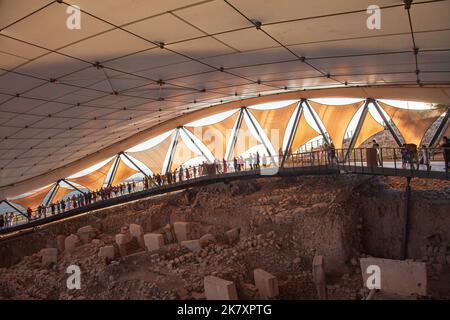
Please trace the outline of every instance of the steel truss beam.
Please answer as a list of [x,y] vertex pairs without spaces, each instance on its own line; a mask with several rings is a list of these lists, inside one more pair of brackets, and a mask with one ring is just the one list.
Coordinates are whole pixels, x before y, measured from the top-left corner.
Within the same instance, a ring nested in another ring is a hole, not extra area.
[[16,211],[21,215],[26,218],[28,218],[26,214],[24,213],[11,203],[9,201],[5,200],[1,200],[0,203],[4,203]]
[[437,144],[438,144],[441,137],[445,131],[445,130],[449,125],[450,127],[450,120],[449,122],[450,116],[450,108],[448,109],[447,109],[443,118],[438,128],[432,138],[430,142],[428,147],[432,148],[433,147]]
[[369,111],[368,107],[370,102],[371,102],[370,99],[366,99],[366,100],[363,107],[362,113],[359,119],[354,133],[352,137],[344,158],[343,161],[346,162],[350,154],[353,149],[361,130],[365,119]]
[[120,159],[120,154],[118,154],[114,162],[112,171],[107,185],[110,186],[111,186],[113,180],[116,174],[118,166]]
[[283,166],[286,159],[288,155],[288,153],[291,153],[292,144],[298,128],[299,126],[299,122],[301,115],[302,115],[304,106],[303,105],[306,100],[304,98],[298,103],[297,107],[294,112],[295,112],[295,117],[293,127],[291,130],[285,150],[283,150],[281,145],[282,154],[282,158],[281,161],[280,166]]
[[192,137],[187,130],[183,127],[181,127],[181,130],[188,136],[190,140],[200,152],[205,159],[209,160],[208,158],[203,151]]
[[382,108],[379,105],[375,99],[371,98],[368,99],[376,109],[378,113],[382,118],[385,124],[388,128],[391,134],[395,140],[398,145],[398,146],[402,146],[402,141],[398,135],[397,134],[390,122],[386,117],[384,113]]
[[73,184],[67,180],[65,179],[60,180],[64,182],[73,188],[81,193],[85,193]]
[[244,116],[243,109],[245,108],[241,108],[239,112],[239,114],[234,127],[234,133],[231,142],[230,146],[227,151],[228,151],[228,154],[226,156],[226,160],[228,161],[232,160],[230,159],[231,157],[232,151],[234,148],[237,140],[237,136],[238,136],[242,121],[243,121],[243,114]]
[[315,112],[313,112],[312,108],[309,104],[308,100],[306,98],[304,101],[304,104],[308,109],[315,123],[319,129],[320,132],[323,138],[327,144],[330,144],[330,142],[322,128],[322,127],[317,118]]
[[58,180],[55,184],[55,185],[50,193],[50,194],[45,204],[46,207],[52,202],[53,198],[55,195],[57,191],[60,187],[60,185],[59,185],[61,180]]
[[177,143],[178,145],[178,140],[180,137],[180,128],[182,127],[177,127],[175,133],[174,139],[173,140],[172,145],[169,150],[170,150],[169,159],[166,167],[165,170],[163,170],[162,174],[164,174],[171,170],[171,165],[172,167],[173,159],[176,151]]
[[263,144],[265,148],[268,153],[269,156],[272,157],[272,153],[271,153],[269,148],[262,136],[261,132],[259,130],[256,125],[247,108],[244,108],[243,110],[250,120],[251,123],[253,127],[257,133],[259,138]]
[[129,162],[130,160],[130,163],[134,165],[138,170],[139,171],[146,177],[149,178],[149,177],[135,162],[124,152],[120,152],[119,155],[123,155]]

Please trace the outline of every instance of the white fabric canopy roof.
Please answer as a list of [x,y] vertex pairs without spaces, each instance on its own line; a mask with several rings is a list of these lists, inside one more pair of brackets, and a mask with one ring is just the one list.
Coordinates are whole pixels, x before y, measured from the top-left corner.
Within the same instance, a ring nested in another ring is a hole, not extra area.
[[[338,96],[407,99],[448,103],[450,99],[450,18],[450,1],[415,1],[410,9],[411,25],[402,0],[295,1],[291,0],[266,1],[254,0],[173,0],[159,1],[137,0],[67,0],[60,3],[49,0],[0,1],[0,198],[39,187],[76,172],[161,132],[205,115],[195,112],[223,102],[237,102],[217,107],[216,112],[239,106],[240,100],[277,93],[293,92],[289,98],[324,96]],[[366,27],[367,7],[370,3],[381,6],[381,30],[370,30]],[[66,27],[67,9],[71,3],[81,7],[81,29],[70,30]],[[254,26],[257,19],[262,25],[259,30]],[[316,90],[342,87],[346,89]],[[420,49],[414,55],[414,46]]]

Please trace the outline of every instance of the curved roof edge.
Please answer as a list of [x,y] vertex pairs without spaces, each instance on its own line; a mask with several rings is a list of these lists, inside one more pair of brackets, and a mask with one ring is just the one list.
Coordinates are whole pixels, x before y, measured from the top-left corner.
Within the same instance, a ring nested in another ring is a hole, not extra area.
[[215,105],[188,113],[147,129],[76,161],[35,177],[18,182],[13,184],[0,187],[0,199],[8,198],[20,195],[76,173],[82,170],[143,142],[154,137],[177,127],[211,115],[241,107],[246,106],[282,100],[286,100],[306,98],[369,98],[416,101],[434,103],[450,104],[450,86],[435,86],[431,87],[407,86],[362,86],[360,87],[350,87],[293,91],[262,96]]

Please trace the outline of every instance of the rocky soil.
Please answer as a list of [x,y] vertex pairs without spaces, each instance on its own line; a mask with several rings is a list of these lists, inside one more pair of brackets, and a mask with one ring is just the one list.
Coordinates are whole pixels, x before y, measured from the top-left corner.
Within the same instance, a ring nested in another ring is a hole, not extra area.
[[[330,299],[360,299],[368,293],[363,287],[358,258],[373,255],[377,248],[366,243],[381,239],[371,235],[370,210],[364,209],[370,198],[376,202],[377,194],[392,193],[392,209],[385,203],[385,209],[395,216],[402,198],[400,181],[349,175],[317,177],[272,178],[211,185],[102,210],[43,228],[34,232],[0,242],[0,259],[4,267],[0,269],[0,299],[204,299],[203,278],[209,274],[234,282],[240,299],[259,299],[258,292],[254,284],[253,270],[260,267],[278,278],[280,299],[316,299],[317,295],[312,276],[312,258],[316,255],[324,255],[327,278],[327,291]],[[445,222],[443,231],[434,226],[426,230],[426,235],[411,239],[420,249],[415,259],[426,261],[430,271],[430,298],[450,298],[450,287],[448,280],[450,263],[449,230],[445,231]],[[97,255],[103,245],[116,245],[114,238],[122,226],[137,222],[147,232],[163,234],[165,244],[162,249],[151,252],[139,249],[109,262]],[[42,265],[39,249],[56,246],[56,235],[69,235],[84,225],[91,225],[100,231],[93,241],[78,246],[71,253],[59,252],[57,262],[46,266]],[[192,238],[197,239],[207,233],[214,237],[198,251],[192,251],[177,243],[172,226],[175,221],[189,221],[194,225]],[[449,208],[450,190],[439,184],[439,191],[417,190],[417,199],[424,199],[433,205],[443,206],[442,211]],[[66,268],[70,265],[78,265],[81,270],[81,290],[68,290],[66,286],[67,275]],[[233,228],[240,228],[239,238],[232,242],[225,233]],[[390,237],[388,241],[397,242],[396,237]],[[386,242],[383,247],[392,245]]]

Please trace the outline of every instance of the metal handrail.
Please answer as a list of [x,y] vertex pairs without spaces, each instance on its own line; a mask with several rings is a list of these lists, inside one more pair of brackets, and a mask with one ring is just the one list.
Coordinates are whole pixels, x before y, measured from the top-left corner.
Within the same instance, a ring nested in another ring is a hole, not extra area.
[[[402,175],[426,177],[432,177],[432,173],[438,173],[437,178],[449,179],[448,167],[445,166],[442,148],[419,149],[415,151],[410,151],[400,148],[382,147],[384,148],[355,148],[350,152],[346,149],[321,149],[289,154],[283,164],[283,168],[303,168],[307,167],[316,168],[320,171],[323,167],[363,174],[368,173],[386,175]],[[127,187],[130,181],[123,183],[117,186],[106,187],[94,192],[90,191],[79,196],[81,208],[93,203],[104,201],[137,192],[154,188],[165,188],[170,185],[176,185],[188,181],[195,181],[205,176],[250,171],[259,171],[264,165],[269,168],[278,166],[281,157],[259,156],[259,163],[244,158],[244,162],[238,161],[238,165],[234,169],[234,161],[225,162],[226,166],[224,171],[223,161],[212,163],[205,163],[196,166],[182,167],[182,175],[179,168],[170,173],[173,179],[168,179],[169,173],[161,176],[155,175],[145,184],[146,176],[140,181],[132,181],[137,187],[128,192],[128,188],[118,186],[124,185]],[[73,196],[65,200],[67,210],[57,209],[52,214],[49,209],[52,204],[47,207],[43,215],[34,210],[31,218],[20,220],[18,215],[14,217],[15,223],[9,222],[3,229],[10,228],[19,222],[25,220],[24,224],[74,209],[78,207],[73,205]],[[90,194],[87,200],[85,194]],[[107,196],[101,197],[105,192]],[[420,162],[421,157],[424,163]],[[348,153],[348,157],[343,156]]]

